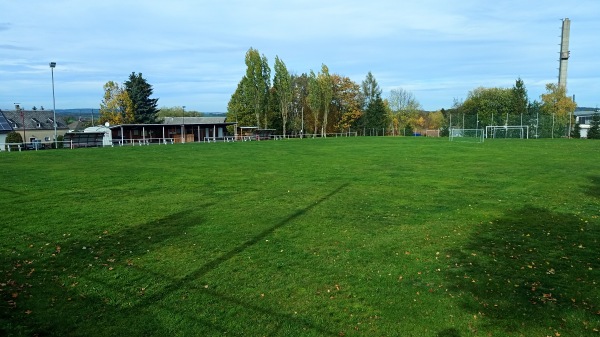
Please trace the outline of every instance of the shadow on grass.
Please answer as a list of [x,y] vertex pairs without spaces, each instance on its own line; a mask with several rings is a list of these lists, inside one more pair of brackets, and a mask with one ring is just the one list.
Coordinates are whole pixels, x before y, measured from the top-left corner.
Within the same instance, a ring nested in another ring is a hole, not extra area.
[[508,213],[502,218],[480,226],[467,245],[458,250],[449,252],[451,256],[450,275],[453,296],[460,297],[464,307],[483,322],[511,331],[517,331],[525,326],[551,327],[571,331],[576,335],[599,327],[600,294],[598,286],[600,282],[600,246],[598,241],[600,229],[571,214],[556,213],[536,207],[526,207]]
[[0,192],[4,193],[2,194],[9,193],[16,196],[16,195],[20,196],[25,194],[22,192],[17,191],[4,188],[0,188]]
[[588,188],[588,194],[593,197],[600,198],[600,176],[591,176],[590,178],[591,184]]
[[[110,314],[114,323],[122,319],[131,319],[120,307],[108,305],[106,296],[98,298],[92,295],[89,288],[82,291],[77,285],[91,274],[126,265],[128,257],[132,259],[162,245],[167,241],[181,236],[188,228],[201,225],[203,220],[195,211],[186,211],[173,214],[152,222],[126,227],[120,232],[110,233],[102,228],[93,229],[84,239],[74,239],[67,235],[58,241],[54,238],[45,237],[43,233],[27,233],[18,228],[9,228],[13,235],[14,241],[1,243],[3,253],[2,261],[5,266],[0,275],[0,294],[4,305],[0,312],[0,333],[44,336],[59,335],[81,335],[86,333],[77,331],[77,326],[85,325],[86,321],[99,320],[100,316]],[[146,322],[143,327],[149,332],[157,333],[163,329],[154,322]],[[109,289],[112,285],[97,278],[93,280],[91,287]],[[110,289],[117,294],[124,289]],[[210,204],[198,207],[210,207]],[[124,321],[124,326],[130,325]]]
[[461,335],[458,330],[454,329],[447,329],[440,332],[435,336],[438,337],[460,337]]
[[[338,333],[307,319],[251,303],[201,287],[202,277],[233,258],[341,191],[348,185],[344,184],[316,201],[293,213],[222,255],[208,261],[183,277],[167,276],[150,268],[135,266],[135,258],[169,244],[170,239],[176,245],[188,229],[204,224],[202,209],[212,205],[199,205],[196,209],[173,214],[158,220],[125,228],[120,231],[112,233],[100,228],[83,238],[67,238],[59,242],[48,244],[49,239],[40,234],[19,232],[22,242],[0,243],[3,251],[11,252],[0,260],[9,267],[2,271],[0,293],[4,305],[0,309],[0,334],[51,336],[58,335],[136,335],[159,336],[172,335],[178,327],[195,326],[197,331],[222,334],[236,332],[243,333],[244,329],[234,323],[219,320],[220,313],[211,313],[209,308],[199,308],[200,303],[215,303],[220,308],[237,308],[242,314],[242,323],[251,324],[253,316],[260,316],[269,324],[265,335],[275,335],[281,329],[309,330],[318,335],[334,335]],[[189,288],[199,302],[189,307],[180,307],[173,299]],[[155,282],[157,288],[145,294],[138,286],[144,282]],[[163,323],[165,319],[176,323]],[[10,229],[17,233],[20,229]]]
[[[194,284],[205,275],[257,243],[261,242],[279,228],[281,228],[297,218],[307,213],[312,209],[335,195],[348,186],[347,182],[313,203],[293,213],[277,223],[254,236],[253,238],[235,247],[228,252],[206,263],[196,270],[179,280],[175,280],[167,287],[160,292],[152,296],[147,296],[140,306],[144,307],[160,301],[167,296],[174,292],[189,285]],[[329,331],[324,327],[319,326],[311,322],[282,313],[262,308],[214,293],[211,295],[227,302],[234,302],[235,305],[243,307],[251,311],[259,311],[273,317],[279,326],[283,323],[287,323],[292,322],[297,325],[317,331],[321,334],[330,335],[336,334],[336,332]]]

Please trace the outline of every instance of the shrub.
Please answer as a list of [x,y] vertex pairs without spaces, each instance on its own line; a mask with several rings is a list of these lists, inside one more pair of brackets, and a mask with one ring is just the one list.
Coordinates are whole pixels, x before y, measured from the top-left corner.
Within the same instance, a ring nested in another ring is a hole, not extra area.
[[600,114],[594,114],[591,121],[590,128],[588,131],[587,138],[590,139],[600,139]]
[[571,138],[573,138],[577,139],[581,138],[581,135],[580,130],[581,132],[580,124],[576,122],[574,126],[572,131],[571,132]]
[[60,150],[61,149],[64,147],[64,142],[63,144],[64,138],[64,136],[62,135],[58,135],[57,138],[57,146]]
[[[13,131],[7,134],[5,142],[9,144],[19,144],[23,143],[23,139],[20,133]],[[8,149],[9,150],[18,148],[18,145],[7,145]]]
[[17,132],[13,131],[9,133],[8,133],[6,137],[6,142],[9,143],[22,143],[23,141],[21,134]]

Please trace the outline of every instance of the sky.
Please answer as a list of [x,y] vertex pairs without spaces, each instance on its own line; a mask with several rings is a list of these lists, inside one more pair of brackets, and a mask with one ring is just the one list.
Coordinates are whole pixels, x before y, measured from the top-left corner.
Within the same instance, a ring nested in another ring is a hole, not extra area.
[[[16,102],[28,110],[34,106],[52,110],[52,75],[54,80],[56,109],[99,108],[103,95],[103,85],[109,81],[124,83],[132,72],[140,73],[153,88],[159,107],[186,106],[186,111],[225,112],[230,98],[245,73],[244,57],[249,48],[255,48],[268,59],[273,74],[275,56],[279,56],[292,74],[318,72],[324,63],[332,73],[348,77],[359,85],[370,71],[379,84],[385,99],[393,89],[403,89],[412,93],[426,111],[452,107],[455,100],[464,100],[470,91],[478,87],[512,87],[519,77],[523,80],[531,100],[539,100],[546,83],[557,83],[562,19],[571,19],[567,89],[579,106],[596,107],[600,104],[600,0],[559,1],[555,0],[459,0],[388,0],[142,0],[0,0],[0,109],[12,110]],[[57,62],[53,75],[48,62]]]

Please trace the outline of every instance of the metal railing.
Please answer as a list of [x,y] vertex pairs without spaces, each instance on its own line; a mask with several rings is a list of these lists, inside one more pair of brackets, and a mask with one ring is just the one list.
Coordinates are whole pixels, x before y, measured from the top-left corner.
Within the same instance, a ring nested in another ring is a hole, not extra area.
[[[108,144],[104,144],[104,141],[88,142],[82,142],[70,140],[56,142],[52,141],[36,141],[24,143],[0,143],[0,152],[5,151],[9,152],[16,151],[54,149],[56,145],[60,149],[71,149],[97,147],[134,146],[163,145],[182,143],[179,137],[173,138],[133,138],[135,139],[121,138],[114,139]],[[320,133],[314,134],[271,135],[262,136],[256,135],[245,135],[212,137],[205,137],[200,141],[193,141],[199,143],[248,141],[271,140],[298,139],[303,138],[320,138],[354,137],[358,136],[358,132],[346,132],[342,133],[329,133],[324,136]]]

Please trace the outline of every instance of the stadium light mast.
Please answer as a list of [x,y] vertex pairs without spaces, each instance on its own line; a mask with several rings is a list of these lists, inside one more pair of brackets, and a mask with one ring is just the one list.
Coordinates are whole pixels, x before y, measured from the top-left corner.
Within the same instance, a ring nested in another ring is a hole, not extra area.
[[185,121],[185,106],[182,106],[182,143],[185,143],[186,132]]
[[53,115],[54,133],[54,137],[55,149],[57,149],[58,148],[57,143],[57,123],[56,116],[55,99],[54,80],[53,71],[56,66],[56,62],[50,62],[49,65],[51,69],[52,83],[52,87],[53,107]]

